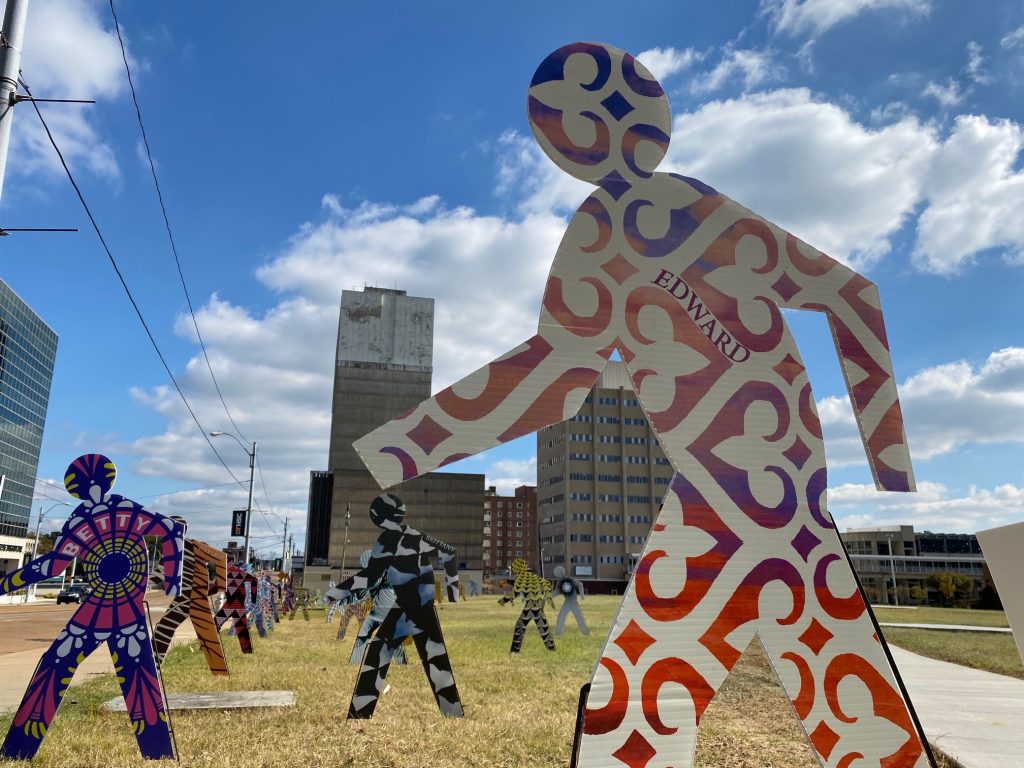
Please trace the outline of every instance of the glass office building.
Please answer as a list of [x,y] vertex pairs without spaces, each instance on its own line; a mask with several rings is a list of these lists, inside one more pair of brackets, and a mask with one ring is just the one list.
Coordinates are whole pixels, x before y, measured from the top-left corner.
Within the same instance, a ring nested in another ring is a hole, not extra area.
[[3,478],[0,493],[0,536],[26,537],[55,360],[57,335],[7,284],[0,280],[0,474]]

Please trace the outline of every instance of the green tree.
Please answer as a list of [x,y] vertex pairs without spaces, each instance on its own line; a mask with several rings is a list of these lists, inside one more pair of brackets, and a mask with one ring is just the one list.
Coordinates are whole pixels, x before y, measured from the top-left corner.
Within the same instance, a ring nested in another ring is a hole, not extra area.
[[924,602],[926,598],[926,594],[922,588],[916,584],[909,589],[909,596],[912,601],[916,603],[920,603]]
[[942,604],[945,606],[951,606],[956,595],[956,575],[946,572],[929,575],[926,581],[927,586],[938,591],[942,598]]

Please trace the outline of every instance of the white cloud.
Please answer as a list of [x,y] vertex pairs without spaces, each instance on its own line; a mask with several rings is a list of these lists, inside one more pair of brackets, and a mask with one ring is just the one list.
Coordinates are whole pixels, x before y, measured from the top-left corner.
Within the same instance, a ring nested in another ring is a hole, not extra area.
[[526,459],[504,459],[494,462],[488,469],[486,473],[486,485],[496,487],[499,495],[513,495],[516,488],[523,485],[536,485],[536,457],[532,456]]
[[703,58],[703,54],[690,47],[683,50],[670,47],[649,49],[637,54],[636,58],[647,67],[656,78],[662,82],[673,75],[687,69]]
[[[26,81],[37,98],[115,99],[127,90],[120,49],[113,28],[100,19],[101,5],[87,0],[33,0],[26,23],[22,69]],[[43,104],[40,108],[55,135],[58,144],[73,168],[78,163],[98,175],[116,179],[120,172],[113,150],[99,135],[91,119],[96,107],[68,104],[53,106]],[[12,154],[17,154],[19,161],[10,169],[28,178],[40,171],[63,172],[30,103],[17,106],[17,117],[12,130]]]
[[1004,36],[1001,40],[1000,43],[1003,48],[1009,49],[1013,49],[1024,43],[1024,24]]
[[697,111],[676,116],[667,164],[677,172],[698,178],[837,258],[862,264],[889,251],[889,238],[913,212],[920,197],[920,180],[927,170],[937,142],[935,130],[910,116],[876,130],[859,124],[839,106],[814,99],[807,89],[786,89],[704,104]]
[[828,504],[840,530],[888,525],[913,525],[917,531],[928,530],[949,533],[972,533],[989,528],[1024,520],[1024,489],[1008,483],[988,489],[971,486],[962,494],[951,493],[942,483],[920,483],[921,490],[915,494],[892,494],[875,492],[873,486],[849,484],[828,491]]
[[989,248],[1002,247],[1018,253],[1024,248],[1024,219],[1019,215],[1024,206],[1024,173],[1017,169],[1017,162],[1024,144],[1024,130],[1021,125],[1007,120],[995,120],[982,116],[964,115],[956,119],[950,136],[937,151],[931,168],[924,178],[923,193],[927,193],[928,205],[919,218],[915,263],[920,268],[941,273],[952,273],[972,261],[974,255]]
[[982,46],[975,41],[969,41],[966,47],[968,59],[965,70],[969,78],[973,81],[980,84],[988,84],[992,82],[992,77],[985,71],[985,58],[982,52]]
[[862,13],[879,10],[894,10],[905,11],[913,15],[926,15],[932,8],[931,0],[761,0],[760,12],[770,18],[773,28],[777,31],[795,35],[807,34],[818,36],[832,28],[857,16]]
[[[1024,348],[1012,347],[993,352],[978,368],[962,360],[925,369],[911,376],[898,388],[911,452],[914,459],[927,459],[950,453],[967,444],[992,444],[1024,443]],[[848,398],[828,397],[818,403],[829,463],[833,466],[867,463]]]
[[769,51],[761,51],[745,49],[737,49],[727,46],[723,51],[722,59],[711,71],[702,77],[694,79],[691,88],[694,93],[709,93],[719,89],[729,82],[737,79],[742,80],[744,91],[748,91],[766,82],[780,79],[785,73],[785,69],[773,61],[773,54]]
[[964,100],[965,95],[962,91],[958,82],[949,77],[944,85],[933,82],[929,82],[920,94],[924,97],[928,97],[936,99],[940,105],[947,108],[955,106]]

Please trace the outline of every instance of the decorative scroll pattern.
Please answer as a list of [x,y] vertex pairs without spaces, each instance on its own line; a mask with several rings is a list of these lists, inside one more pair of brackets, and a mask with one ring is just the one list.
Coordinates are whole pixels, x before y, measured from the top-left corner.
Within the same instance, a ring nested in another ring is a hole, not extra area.
[[823,766],[923,767],[927,760],[873,631],[825,504],[826,471],[821,432],[807,375],[781,308],[813,310],[827,315],[877,486],[890,491],[912,491],[913,479],[877,290],[870,281],[695,179],[655,171],[668,146],[672,115],[658,81],[630,55],[607,45],[580,43],[562,47],[540,65],[529,89],[528,113],[536,140],[558,167],[599,187],[576,212],[554,258],[543,301],[537,336],[357,442],[354,446],[384,488],[574,415],[612,352],[618,350],[676,476],[596,670],[584,722],[580,766],[691,765],[699,716],[748,641],[757,633],[767,648]]
[[71,495],[80,501],[61,531],[53,551],[0,578],[0,595],[60,574],[77,556],[83,563],[90,592],[41,659],[0,750],[2,757],[29,760],[35,755],[79,664],[102,643],[107,643],[141,755],[149,760],[174,757],[164,694],[160,684],[143,602],[149,576],[145,536],[156,537],[161,543],[163,588],[171,596],[179,594],[185,527],[170,518],[151,512],[128,498],[109,493],[117,475],[113,462],[98,453],[80,456],[67,469],[64,484]]

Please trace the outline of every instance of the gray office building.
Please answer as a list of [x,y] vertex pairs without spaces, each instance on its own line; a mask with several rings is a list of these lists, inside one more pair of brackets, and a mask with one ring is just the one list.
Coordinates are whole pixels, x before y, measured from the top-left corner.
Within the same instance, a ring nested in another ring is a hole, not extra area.
[[[409,296],[402,290],[368,287],[361,291],[344,291],[342,295],[336,358],[328,468],[332,483],[330,494],[323,492],[324,474],[315,472],[311,478],[310,523],[307,527],[307,553],[306,586],[319,589],[319,582],[358,567],[359,553],[371,547],[381,531],[368,518],[369,503],[382,491],[354,451],[352,442],[430,397],[431,391],[434,300]],[[407,504],[407,523],[457,548],[460,570],[481,572],[484,475],[436,472],[402,484],[391,490]],[[329,520],[324,524],[324,504],[330,504]]]
[[537,434],[537,492],[539,500],[540,538],[545,574],[561,564],[569,574],[583,580],[589,592],[623,592],[635,567],[668,488],[674,470],[660,446],[635,393],[624,363],[614,360],[607,365],[578,413],[566,421],[541,429]]
[[58,336],[6,283],[0,280],[0,473],[2,485],[0,492],[0,574],[20,566],[27,532],[52,379]]

